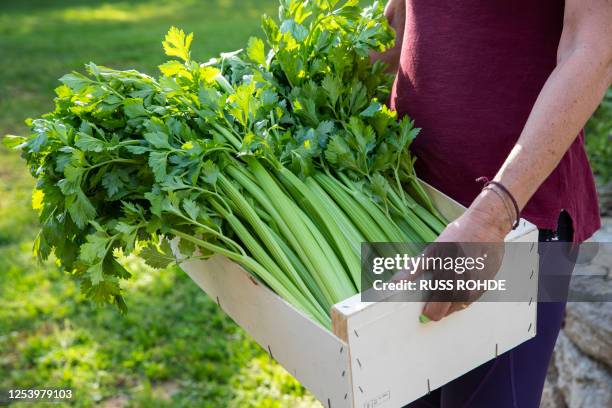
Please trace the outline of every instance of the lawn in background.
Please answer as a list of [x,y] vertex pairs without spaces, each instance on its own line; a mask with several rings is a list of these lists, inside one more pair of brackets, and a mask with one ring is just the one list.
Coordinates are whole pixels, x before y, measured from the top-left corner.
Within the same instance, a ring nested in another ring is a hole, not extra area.
[[[83,299],[76,284],[61,273],[51,261],[41,265],[32,259],[31,249],[37,226],[36,216],[29,203],[33,182],[16,154],[0,147],[0,390],[10,388],[72,388],[76,394],[75,405],[155,407],[161,406],[294,408],[320,406],[281,368],[275,364],[200,291],[183,272],[175,269],[153,271],[132,258],[128,262],[135,277],[126,287],[129,314],[124,318],[111,308],[96,308]],[[24,118],[42,114],[52,108],[53,89],[58,85],[57,78],[89,61],[117,68],[134,68],[155,74],[157,65],[165,60],[159,43],[169,26],[174,25],[195,33],[193,56],[199,60],[241,47],[250,35],[257,32],[261,13],[275,14],[278,0],[21,0],[7,1],[0,2],[0,134],[25,134]],[[611,92],[586,131],[592,162],[602,178],[610,178]]]
[[[74,405],[126,406],[261,407],[311,407],[320,406],[280,367],[274,363],[179,269],[154,271],[133,258],[127,261],[136,277],[125,286],[129,313],[123,318],[112,308],[99,308],[84,300],[77,285],[50,261],[40,265],[33,259],[31,249],[37,228],[36,216],[30,205],[30,194],[34,183],[17,154],[0,147],[0,390],[12,388],[72,388],[75,394]],[[0,134],[25,134],[24,118],[42,114],[52,108],[53,89],[58,85],[57,78],[89,61],[117,68],[136,68],[155,75],[157,65],[165,60],[160,41],[171,24],[196,33],[192,53],[196,59],[205,60],[220,52],[240,48],[252,34],[258,33],[261,13],[276,13],[277,0],[132,0],[128,1],[58,0],[20,0],[0,3]]]

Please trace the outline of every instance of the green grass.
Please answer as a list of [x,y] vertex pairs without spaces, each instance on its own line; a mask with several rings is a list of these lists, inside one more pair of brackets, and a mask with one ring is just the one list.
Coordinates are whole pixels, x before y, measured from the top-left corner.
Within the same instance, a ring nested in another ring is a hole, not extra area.
[[[133,406],[258,407],[267,408],[319,406],[289,374],[276,364],[240,329],[179,269],[154,271],[135,259],[125,260],[136,277],[126,287],[129,314],[123,318],[112,308],[99,308],[84,300],[75,282],[60,272],[52,261],[40,265],[32,258],[31,248],[37,229],[36,215],[30,205],[30,195],[34,182],[17,155],[0,147],[0,388],[72,388],[77,396],[71,403],[78,406]],[[58,85],[57,78],[89,61],[118,68],[135,68],[154,74],[157,65],[165,60],[160,41],[171,24],[195,33],[193,55],[202,61],[220,52],[240,48],[251,34],[257,33],[261,13],[276,13],[277,0],[132,0],[128,1],[58,0],[21,0],[0,5],[0,134],[25,134],[24,118],[42,114],[52,108],[53,89]]]
[[591,165],[598,179],[602,183],[612,182],[612,88],[609,88],[602,102],[585,128],[586,146],[587,153],[589,157]]
[[[53,387],[74,389],[76,397],[73,403],[80,406],[135,406],[258,407],[267,408],[320,406],[282,368],[275,364],[179,270],[152,271],[133,259],[127,261],[136,278],[126,288],[129,314],[124,318],[111,308],[97,308],[83,299],[77,286],[50,261],[40,266],[32,257],[31,248],[37,229],[36,215],[30,208],[30,194],[34,183],[16,154],[0,147],[0,389]],[[21,0],[1,2],[0,12],[0,136],[7,133],[22,134],[27,130],[22,121],[52,109],[53,89],[58,85],[57,78],[89,61],[118,68],[134,68],[155,74],[156,65],[164,61],[160,42],[169,25],[176,25],[195,34],[194,57],[203,60],[219,52],[241,48],[250,34],[258,32],[259,16],[264,12],[275,13],[277,0],[104,0]],[[609,163],[608,135],[610,131],[608,110],[603,113],[602,121],[591,125],[602,135],[590,151],[604,153],[595,158],[595,163]]]
[[220,52],[241,48],[250,35],[258,32],[261,13],[276,14],[276,0],[141,0],[119,1],[69,0],[46,1],[24,0],[16,2],[3,2],[0,8],[0,48],[3,57],[0,61],[0,129],[13,132],[24,129],[22,123],[25,116],[43,113],[51,108],[52,90],[58,85],[57,78],[69,71],[80,68],[89,61],[118,68],[134,68],[155,74],[157,64],[165,61],[160,42],[171,24],[195,33],[196,39],[193,48],[193,56],[202,61]]

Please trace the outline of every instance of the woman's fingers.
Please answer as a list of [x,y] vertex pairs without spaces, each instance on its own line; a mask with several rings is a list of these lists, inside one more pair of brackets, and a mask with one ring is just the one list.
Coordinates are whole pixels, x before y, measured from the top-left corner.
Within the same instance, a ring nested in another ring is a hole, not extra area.
[[451,309],[452,303],[450,302],[429,301],[425,306],[422,312],[422,316],[425,316],[426,319],[420,317],[420,321],[424,323],[428,321],[439,321],[447,315]]
[[425,306],[421,315],[420,319],[421,323],[426,323],[430,321],[438,321],[445,317],[451,315],[452,313],[466,309],[472,302],[443,302],[429,301]]

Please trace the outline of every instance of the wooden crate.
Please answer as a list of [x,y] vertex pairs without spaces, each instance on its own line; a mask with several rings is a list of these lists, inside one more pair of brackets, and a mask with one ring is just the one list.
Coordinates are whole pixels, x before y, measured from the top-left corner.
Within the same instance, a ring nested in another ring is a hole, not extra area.
[[[205,261],[198,260],[182,262],[181,268],[239,325],[280,364],[321,401],[325,408],[398,408],[426,394],[504,352],[535,336],[536,320],[536,302],[479,302],[436,323],[420,324],[418,320],[423,304],[414,302],[362,302],[360,293],[333,306],[332,314],[334,325],[333,333],[322,327],[260,283],[241,267],[220,255]],[[439,211],[450,221],[458,216],[466,209],[431,186],[424,186]],[[537,279],[538,258],[536,249],[516,258],[506,251],[503,266],[522,271],[531,270],[531,278]],[[537,228],[522,219],[519,228],[507,236],[507,242],[537,242]]]

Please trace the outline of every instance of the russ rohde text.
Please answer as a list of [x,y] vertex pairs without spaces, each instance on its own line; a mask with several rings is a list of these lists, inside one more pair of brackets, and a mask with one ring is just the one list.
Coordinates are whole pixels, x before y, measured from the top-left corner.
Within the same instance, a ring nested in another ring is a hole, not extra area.
[[372,285],[375,291],[449,291],[456,290],[479,291],[506,291],[506,279],[494,280],[495,279],[482,280],[477,279],[455,280],[437,280],[421,279],[419,280],[404,280],[385,282],[382,280],[375,280]]

